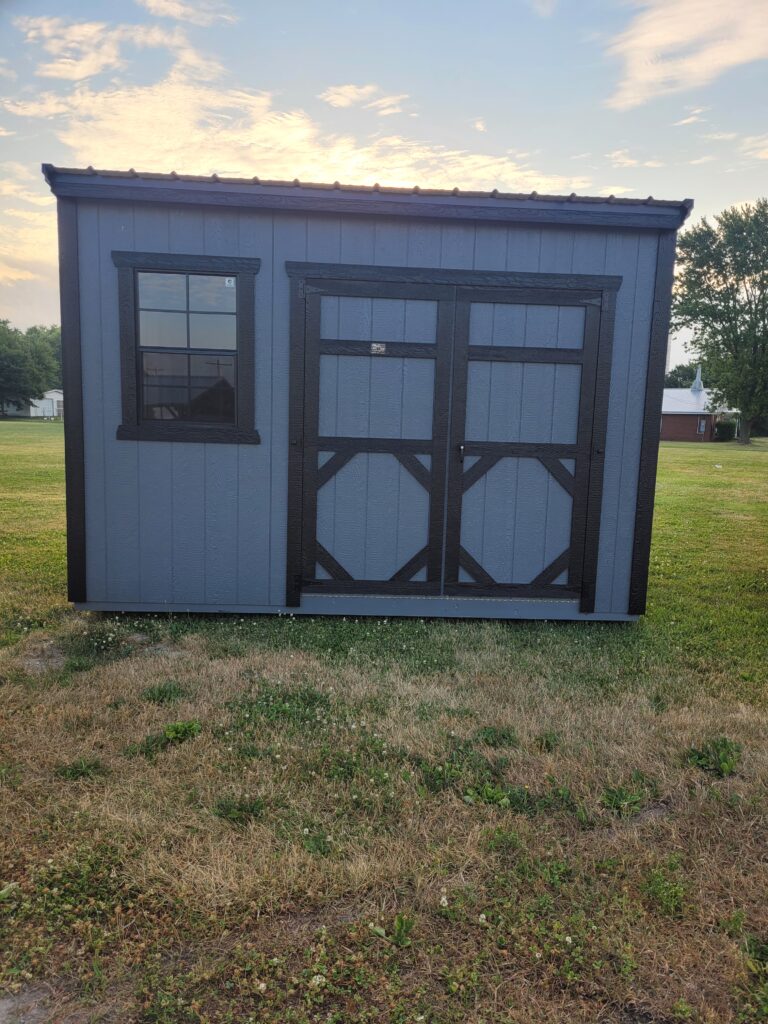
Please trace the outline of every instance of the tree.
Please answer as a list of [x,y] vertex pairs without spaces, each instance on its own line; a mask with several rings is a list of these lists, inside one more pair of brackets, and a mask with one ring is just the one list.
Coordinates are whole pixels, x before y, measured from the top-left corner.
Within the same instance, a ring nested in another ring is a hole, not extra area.
[[61,329],[59,325],[33,325],[25,331],[25,336],[34,346],[38,343],[44,348],[49,349],[53,362],[54,372],[46,386],[46,390],[53,388],[62,388]]
[[20,410],[33,399],[40,398],[56,379],[57,369],[51,344],[43,338],[34,335],[28,336],[10,325],[7,320],[0,320],[0,410],[4,410],[7,404]]
[[697,362],[691,362],[677,365],[666,373],[664,383],[665,387],[672,388],[688,388],[692,385],[696,375]]
[[705,219],[679,237],[678,269],[673,306],[673,327],[691,327],[694,336],[687,347],[707,365],[708,387],[716,404],[739,408],[741,415],[741,442],[749,443],[753,427],[768,414],[768,199],[762,198],[751,204],[730,208],[714,218],[714,226]]

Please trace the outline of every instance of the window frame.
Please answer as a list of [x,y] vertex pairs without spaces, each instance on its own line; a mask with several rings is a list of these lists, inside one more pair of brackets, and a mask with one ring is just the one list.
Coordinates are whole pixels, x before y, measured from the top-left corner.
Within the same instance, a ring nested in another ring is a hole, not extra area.
[[[257,258],[210,256],[182,254],[112,251],[112,261],[117,269],[119,318],[122,419],[116,434],[117,440],[133,440],[244,444],[260,444],[260,437],[255,425],[255,279],[262,262]],[[140,407],[142,390],[140,383],[141,351],[138,326],[138,273],[221,274],[236,279],[236,373],[235,420],[232,424],[190,421],[142,420]]]

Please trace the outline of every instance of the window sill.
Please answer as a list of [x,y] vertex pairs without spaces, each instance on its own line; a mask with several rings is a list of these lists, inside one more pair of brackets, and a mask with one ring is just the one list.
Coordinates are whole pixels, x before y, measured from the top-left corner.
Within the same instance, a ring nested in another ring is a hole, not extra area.
[[116,436],[118,440],[168,442],[239,444],[261,444],[259,433],[255,430],[249,432],[238,427],[165,422],[161,424],[120,425],[117,429]]

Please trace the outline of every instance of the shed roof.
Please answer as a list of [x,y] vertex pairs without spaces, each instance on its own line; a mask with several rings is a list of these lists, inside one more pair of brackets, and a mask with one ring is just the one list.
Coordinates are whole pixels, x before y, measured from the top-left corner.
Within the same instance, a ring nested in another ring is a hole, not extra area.
[[432,188],[354,185],[246,178],[170,173],[65,168],[43,163],[42,172],[54,195],[77,198],[256,207],[298,211],[335,212],[490,221],[524,221],[662,229],[675,229],[683,223],[692,208],[693,200],[671,200],[567,195],[547,195]]

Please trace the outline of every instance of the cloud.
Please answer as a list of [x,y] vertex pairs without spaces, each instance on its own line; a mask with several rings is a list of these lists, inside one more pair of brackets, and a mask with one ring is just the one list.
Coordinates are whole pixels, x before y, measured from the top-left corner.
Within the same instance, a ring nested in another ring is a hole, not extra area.
[[39,76],[75,81],[80,81],[109,70],[119,70],[127,65],[122,51],[128,45],[141,48],[166,48],[174,54],[178,63],[203,78],[210,79],[220,72],[219,64],[204,57],[193,48],[183,30],[177,27],[170,30],[150,25],[108,25],[103,22],[71,22],[55,17],[20,17],[13,23],[24,33],[26,42],[40,45],[45,52],[55,59],[37,66],[36,72]]
[[17,78],[17,74],[13,69],[8,66],[8,60],[5,58],[0,58],[0,77],[14,80]]
[[625,31],[613,39],[608,48],[608,54],[623,62],[623,76],[616,91],[606,103],[617,111],[631,109],[660,96],[704,86],[732,68],[754,61],[768,58],[768,22],[764,0],[743,0],[729,4],[716,0],[631,0],[639,10]]
[[0,179],[0,197],[17,200],[39,206],[52,206],[54,202],[53,196],[43,192],[36,192],[30,189],[21,182],[10,176],[5,176],[9,173],[5,170],[3,179]]
[[11,136],[16,133],[1,126],[0,127],[0,137],[6,137]]
[[607,185],[605,186],[601,186],[596,189],[596,194],[603,196],[608,196],[612,195],[617,196],[626,194],[635,190],[631,187],[619,185]]
[[529,0],[529,4],[536,14],[537,14],[541,17],[551,17],[554,13],[557,4],[557,0]]
[[674,122],[672,126],[684,126],[705,120],[700,115],[705,112],[708,108],[698,107],[700,108],[688,108],[692,111],[688,115],[678,121]]
[[711,133],[706,133],[701,135],[701,138],[712,141],[731,141],[737,138],[737,132],[713,132]]
[[174,67],[163,79],[151,84],[114,84],[99,90],[82,82],[67,97],[45,92],[30,100],[4,101],[5,109],[18,116],[33,118],[53,117],[56,138],[70,150],[72,163],[121,168],[140,166],[145,169],[261,176],[385,184],[506,189],[516,191],[569,191],[590,186],[586,179],[544,173],[511,156],[455,149],[396,134],[360,138],[346,134],[328,134],[303,110],[276,110],[271,95],[242,89],[224,89],[192,80],[184,68]]
[[333,86],[328,87],[323,93],[319,94],[319,98],[330,105],[337,108],[345,108],[361,104],[375,95],[381,90],[377,84],[368,84],[360,86],[352,84]]
[[706,164],[712,162],[716,159],[714,155],[705,155],[700,157],[693,159],[689,161],[689,165],[696,166]]
[[632,157],[627,149],[619,149],[605,154],[606,158],[611,161],[611,165],[615,168],[626,168],[635,167],[658,168],[664,166],[663,163],[657,160],[650,160],[642,161],[636,158]]
[[[0,211],[0,285],[11,285],[39,278],[56,265],[58,253],[57,244],[57,230],[53,196],[31,192],[16,176],[13,163],[2,164],[2,179],[0,183],[0,197],[11,203],[26,203],[37,207],[32,209],[10,205]],[[19,176],[26,180],[28,170],[24,167],[19,167]]]
[[355,106],[363,106],[367,109],[372,109],[380,116],[389,116],[403,112],[402,102],[409,98],[408,93],[377,96],[382,90],[377,84],[371,83],[363,85],[350,84],[331,86],[317,97],[335,108],[349,108]]
[[395,95],[385,96],[366,104],[366,109],[374,109],[379,116],[388,116],[403,112],[402,102],[408,99],[408,94]]
[[477,119],[473,124],[474,129],[479,132],[483,133],[487,132],[487,127],[485,121],[482,119]]
[[742,148],[747,156],[762,160],[768,160],[768,134],[761,136],[750,136],[745,138],[742,143]]
[[218,21],[231,23],[237,21],[235,17],[224,5],[206,0],[200,0],[196,3],[182,2],[182,0],[134,0],[138,5],[144,8],[152,15],[176,20],[199,26],[208,26]]

